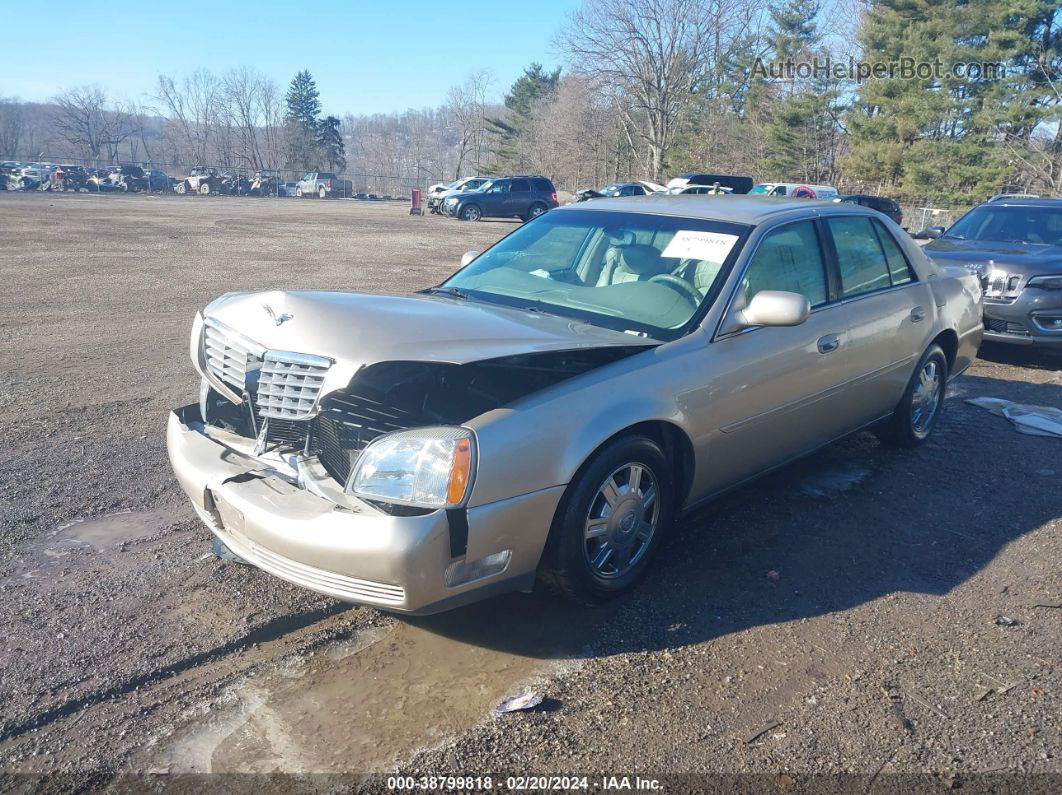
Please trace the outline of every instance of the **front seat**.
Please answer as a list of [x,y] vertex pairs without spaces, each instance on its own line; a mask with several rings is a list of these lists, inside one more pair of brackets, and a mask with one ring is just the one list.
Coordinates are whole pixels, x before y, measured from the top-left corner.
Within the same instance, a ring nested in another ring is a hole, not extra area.
[[646,281],[655,276],[666,272],[660,251],[651,245],[645,244],[633,244],[622,248],[617,263],[608,277],[607,284],[615,284],[634,281]]

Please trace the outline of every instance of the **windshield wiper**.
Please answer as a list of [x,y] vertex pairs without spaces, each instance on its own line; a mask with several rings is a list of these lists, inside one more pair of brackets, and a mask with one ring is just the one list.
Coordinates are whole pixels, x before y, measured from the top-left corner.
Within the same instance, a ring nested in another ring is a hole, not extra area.
[[953,239],[964,240],[967,238],[963,235],[949,234],[945,234],[941,236],[944,238]]
[[435,286],[419,291],[426,294],[439,294],[463,300],[467,300],[471,298],[469,294],[455,287]]

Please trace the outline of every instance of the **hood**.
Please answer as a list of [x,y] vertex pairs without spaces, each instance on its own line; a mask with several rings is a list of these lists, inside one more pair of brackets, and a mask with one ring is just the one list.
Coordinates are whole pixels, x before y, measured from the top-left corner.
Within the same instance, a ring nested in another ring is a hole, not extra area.
[[988,241],[965,240],[949,238],[939,238],[921,248],[924,253],[939,264],[959,265],[976,269],[985,266],[1005,265],[1009,272],[1022,274],[1027,276],[1062,273],[1062,247],[1056,246]]
[[[426,295],[394,296],[331,292],[271,292],[229,294],[212,302],[202,315],[214,318],[266,348],[332,357],[348,372],[380,361],[423,361],[459,364],[527,353],[634,345],[655,346],[658,342],[564,318],[468,300]],[[274,318],[290,317],[277,326]]]

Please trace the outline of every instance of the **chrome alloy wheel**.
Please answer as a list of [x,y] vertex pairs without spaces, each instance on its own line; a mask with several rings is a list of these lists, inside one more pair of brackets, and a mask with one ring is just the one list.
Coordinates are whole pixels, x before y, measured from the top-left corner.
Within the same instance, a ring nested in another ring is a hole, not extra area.
[[628,463],[615,470],[601,485],[591,503],[584,529],[584,553],[591,568],[599,577],[611,578],[623,575],[639,562],[649,547],[657,528],[660,512],[657,478],[647,466],[639,463]]
[[911,425],[917,435],[924,436],[930,431],[934,421],[944,394],[942,379],[942,371],[937,361],[931,359],[924,364],[914,389],[911,401]]

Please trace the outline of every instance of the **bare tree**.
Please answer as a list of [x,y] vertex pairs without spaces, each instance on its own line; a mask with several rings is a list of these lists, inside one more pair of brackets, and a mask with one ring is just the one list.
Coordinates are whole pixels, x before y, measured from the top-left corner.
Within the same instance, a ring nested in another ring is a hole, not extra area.
[[660,179],[666,154],[673,143],[679,112],[704,75],[707,60],[734,37],[735,28],[747,15],[740,12],[740,0],[587,0],[582,7],[571,15],[566,30],[559,36],[559,47],[567,53],[577,70],[596,78],[608,94],[632,148],[641,154],[642,163],[651,178]]
[[110,147],[114,146],[116,134],[115,115],[108,107],[108,98],[99,86],[85,86],[68,90],[54,99],[54,125],[59,136],[70,144],[88,159],[98,161],[105,150],[111,155]]
[[0,98],[0,152],[0,156],[13,157],[18,154],[26,124],[26,117],[25,106],[16,98]]
[[162,109],[172,122],[169,131],[175,159],[182,160],[189,158],[196,164],[208,163],[214,153],[211,149],[218,122],[220,98],[221,91],[218,80],[213,73],[205,69],[198,69],[183,78],[179,84],[170,77],[163,75],[159,76],[156,99],[162,104]]
[[486,96],[492,81],[490,73],[484,69],[469,75],[465,82],[450,89],[447,95],[446,110],[457,141],[458,154],[454,174],[455,179],[460,178],[463,167],[468,163],[477,168],[483,165],[486,143],[485,128]]

